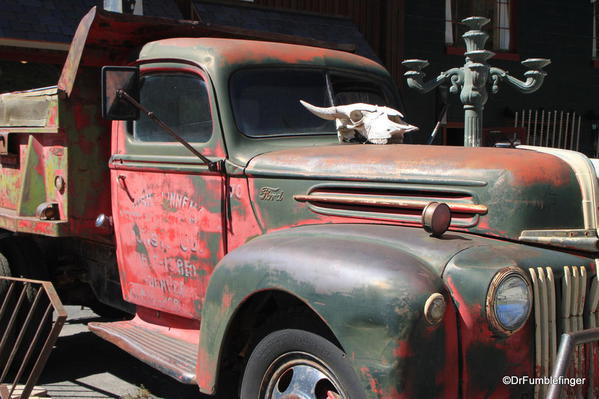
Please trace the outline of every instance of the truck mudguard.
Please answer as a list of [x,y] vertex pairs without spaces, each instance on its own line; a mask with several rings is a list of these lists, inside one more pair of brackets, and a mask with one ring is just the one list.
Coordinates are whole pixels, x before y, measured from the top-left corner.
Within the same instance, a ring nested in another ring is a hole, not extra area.
[[[198,368],[198,381],[203,392],[213,392],[223,343],[238,309],[254,294],[270,290],[284,291],[293,295],[312,309],[329,327],[346,353],[353,361],[355,370],[372,399],[405,392],[410,397],[428,397],[444,392],[450,397],[457,394],[457,339],[455,309],[440,277],[443,268],[454,254],[482,240],[473,236],[448,234],[442,239],[433,239],[421,230],[394,226],[346,224],[303,226],[264,235],[229,253],[217,266],[209,284],[202,320]],[[448,305],[443,321],[437,326],[429,326],[423,316],[424,303],[434,293],[442,293]]]

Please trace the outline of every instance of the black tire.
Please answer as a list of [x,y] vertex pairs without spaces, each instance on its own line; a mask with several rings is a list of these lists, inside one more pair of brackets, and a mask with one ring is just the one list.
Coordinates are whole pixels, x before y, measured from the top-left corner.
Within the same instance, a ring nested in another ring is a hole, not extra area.
[[[0,277],[12,277],[11,272],[8,260],[1,252],[0,254]],[[8,289],[9,283],[3,280],[0,283],[0,307],[2,302],[5,297],[5,295]]]
[[[245,368],[241,386],[240,399],[272,399],[276,397],[288,397],[297,397],[308,397],[312,399],[325,399],[329,398],[350,399],[366,399],[365,393],[346,355],[335,345],[319,335],[306,331],[294,329],[285,329],[270,333],[259,342],[252,351]],[[328,397],[328,392],[335,393]]]
[[[10,269],[8,261],[4,255],[0,252],[0,277],[11,277]],[[0,309],[5,301],[6,296],[10,283],[5,280],[0,280]],[[7,323],[6,321],[0,320],[0,342],[5,334]],[[8,354],[0,353],[0,371],[2,371],[3,366],[6,362]],[[12,345],[14,341],[14,333],[8,338],[8,346]],[[12,304],[7,304],[6,306],[10,307]]]
[[13,276],[41,280],[48,280],[49,276],[43,256],[39,248],[34,241],[27,237],[15,236],[0,240],[0,252],[5,256],[8,261],[9,267]]

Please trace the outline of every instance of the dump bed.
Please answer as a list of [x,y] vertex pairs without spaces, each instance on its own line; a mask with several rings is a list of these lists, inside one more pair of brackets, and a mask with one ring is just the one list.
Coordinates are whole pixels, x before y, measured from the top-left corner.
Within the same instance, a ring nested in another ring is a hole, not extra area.
[[29,91],[4,94],[0,95],[0,191],[0,226],[15,231],[20,229],[17,222],[21,218],[21,229],[30,230],[59,228],[59,223],[53,222],[53,228],[46,222],[38,227],[34,209],[43,202],[50,202],[58,205],[61,214],[64,214],[66,193],[59,193],[53,190],[45,191],[45,180],[52,180],[52,175],[64,177],[64,169],[65,155],[64,146],[54,145],[45,146],[49,138],[58,136],[58,91],[57,86]]
[[109,124],[99,118],[97,100],[98,86],[90,79],[84,89],[77,90],[69,99],[58,86],[0,95],[0,227],[12,231],[24,232],[55,236],[97,234],[94,224],[95,217],[100,213],[110,213],[110,191],[107,165],[110,152]]

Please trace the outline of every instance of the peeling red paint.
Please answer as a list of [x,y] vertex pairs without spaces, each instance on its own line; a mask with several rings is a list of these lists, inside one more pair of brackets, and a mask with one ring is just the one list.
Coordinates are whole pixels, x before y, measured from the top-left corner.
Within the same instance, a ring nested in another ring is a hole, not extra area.
[[234,295],[234,293],[228,290],[230,289],[226,288],[225,292],[223,293],[223,297],[221,307],[221,311],[224,313],[230,309],[233,301]]
[[374,378],[373,377],[370,371],[367,367],[362,367],[360,370],[361,374],[368,380],[371,392],[376,393],[380,397],[382,394],[381,388],[379,386],[379,382]]
[[200,342],[200,345],[198,353],[198,359],[196,371],[196,378],[199,386],[202,391],[206,393],[211,394],[215,393],[215,376],[212,372],[212,370],[217,370],[214,358],[207,353],[205,349],[206,346]]
[[[131,277],[123,288],[123,295],[128,301],[185,317],[199,319],[204,296],[212,270],[224,254],[220,196],[222,184],[221,176],[210,174],[173,174],[154,168],[140,167],[127,170],[113,168],[113,190],[116,194],[118,212],[114,214],[117,231],[117,242],[122,252],[118,255],[119,267]],[[116,182],[118,175],[127,182],[127,188],[132,200]]]
[[396,347],[394,351],[394,356],[401,358],[409,357],[414,355],[412,351],[411,350],[409,343],[406,341],[399,341],[396,345]]

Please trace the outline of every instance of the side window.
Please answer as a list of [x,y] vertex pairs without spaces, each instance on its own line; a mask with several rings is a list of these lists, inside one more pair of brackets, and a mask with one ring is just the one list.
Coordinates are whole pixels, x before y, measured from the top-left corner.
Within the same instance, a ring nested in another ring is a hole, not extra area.
[[[205,82],[202,78],[196,75],[183,73],[158,73],[141,76],[140,84],[140,102],[162,120],[186,141],[198,143],[207,142],[212,134],[212,121],[208,94]],[[171,142],[175,141],[171,136],[146,116],[142,115],[139,120],[133,122],[132,127],[133,138],[137,141],[146,142]]]

